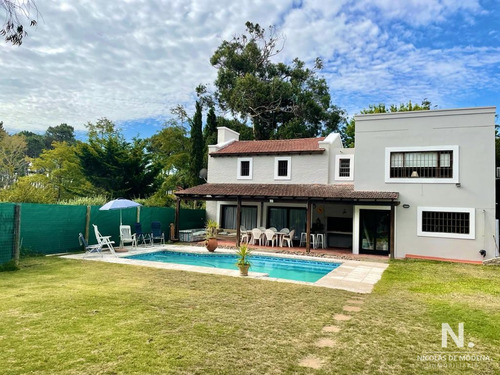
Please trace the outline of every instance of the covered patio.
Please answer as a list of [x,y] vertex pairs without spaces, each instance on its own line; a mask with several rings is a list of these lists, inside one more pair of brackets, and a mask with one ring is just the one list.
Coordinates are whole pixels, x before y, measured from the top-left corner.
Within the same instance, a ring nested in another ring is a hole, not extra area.
[[[264,205],[268,208],[280,205],[292,204],[297,206],[304,207],[305,211],[305,252],[309,253],[311,249],[311,235],[313,231],[313,207],[320,205],[351,207],[353,221],[354,231],[351,236],[357,245],[356,236],[359,232],[356,226],[360,224],[357,216],[363,207],[376,209],[380,207],[387,209],[388,219],[387,249],[390,256],[394,258],[394,240],[395,206],[399,205],[398,192],[368,191],[355,191],[353,184],[276,184],[208,183],[175,192],[177,197],[176,212],[176,235],[178,239],[178,226],[181,200],[195,200],[231,202],[235,203],[236,214],[235,227],[235,245],[239,247],[241,240],[242,207],[246,204],[260,205],[261,216],[260,220],[261,224],[266,221],[263,216]],[[296,233],[300,236],[300,230]]]

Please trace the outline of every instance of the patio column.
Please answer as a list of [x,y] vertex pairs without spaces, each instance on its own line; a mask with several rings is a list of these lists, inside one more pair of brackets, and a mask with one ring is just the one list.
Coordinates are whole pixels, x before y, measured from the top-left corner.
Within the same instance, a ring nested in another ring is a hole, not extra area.
[[395,235],[394,231],[395,225],[395,206],[391,204],[390,215],[390,237],[389,241],[390,245],[390,259],[394,259],[394,241]]
[[236,246],[239,247],[240,245],[241,233],[240,229],[241,223],[241,197],[238,196],[237,199],[237,209],[236,216],[237,214],[236,221]]
[[179,238],[179,234],[180,216],[180,198],[178,198],[176,199],[175,216],[175,239],[178,240]]
[[309,199],[307,202],[307,210],[306,229],[306,253],[309,253],[310,251],[310,247],[311,227],[311,202]]

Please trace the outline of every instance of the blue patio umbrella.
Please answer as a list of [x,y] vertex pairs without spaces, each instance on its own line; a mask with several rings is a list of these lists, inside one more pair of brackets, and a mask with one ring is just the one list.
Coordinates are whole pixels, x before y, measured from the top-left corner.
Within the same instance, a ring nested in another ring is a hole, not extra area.
[[101,210],[120,210],[120,225],[122,225],[122,209],[130,208],[139,206],[143,206],[142,205],[138,203],[131,200],[120,198],[116,199],[108,202],[100,208],[98,209]]

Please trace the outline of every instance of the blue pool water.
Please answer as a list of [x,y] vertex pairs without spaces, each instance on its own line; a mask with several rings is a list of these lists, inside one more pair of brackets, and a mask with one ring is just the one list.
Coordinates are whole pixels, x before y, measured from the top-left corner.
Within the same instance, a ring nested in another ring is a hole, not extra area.
[[[315,282],[339,266],[340,263],[323,262],[286,258],[268,256],[252,255],[249,259],[251,263],[250,272],[257,272],[266,273],[271,277],[292,280],[310,282]],[[238,269],[236,265],[237,256],[233,254],[209,254],[187,253],[167,251],[161,251],[152,253],[129,256],[126,258],[133,259],[190,265],[236,270]]]

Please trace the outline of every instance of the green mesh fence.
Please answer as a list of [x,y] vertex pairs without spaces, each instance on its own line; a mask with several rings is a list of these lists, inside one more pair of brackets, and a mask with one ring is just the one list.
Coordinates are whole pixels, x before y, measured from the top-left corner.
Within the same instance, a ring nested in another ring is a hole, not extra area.
[[0,203],[0,264],[4,263],[12,259],[13,244],[14,224],[14,210],[15,204],[11,203]]
[[33,204],[23,203],[21,206],[21,254],[31,254],[35,253],[50,254],[76,250],[80,249],[78,241],[78,232],[84,232],[85,228],[86,206],[66,206],[43,204]]
[[[22,203],[21,208],[21,229],[20,234],[21,254],[50,254],[80,250],[78,239],[78,233],[85,234],[87,207],[83,206],[32,204]],[[123,225],[130,225],[134,233],[134,224],[138,218],[142,225],[143,233],[151,232],[151,222],[160,221],[166,240],[170,239],[170,224],[175,221],[175,208],[145,207],[117,210],[99,211],[100,206],[90,206],[89,231],[89,244],[97,243],[92,223],[96,225],[102,235],[109,236],[118,245],[120,238],[119,234],[120,214]],[[0,203],[0,264],[12,259],[14,224],[14,203]],[[205,210],[196,210],[182,209],[180,213],[180,229],[187,229],[204,227],[205,219]]]
[[206,211],[199,209],[180,209],[180,223],[179,228],[180,230],[189,229],[204,228],[206,220]]

